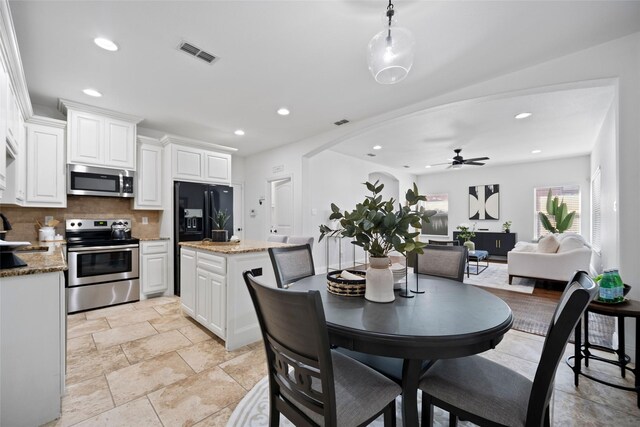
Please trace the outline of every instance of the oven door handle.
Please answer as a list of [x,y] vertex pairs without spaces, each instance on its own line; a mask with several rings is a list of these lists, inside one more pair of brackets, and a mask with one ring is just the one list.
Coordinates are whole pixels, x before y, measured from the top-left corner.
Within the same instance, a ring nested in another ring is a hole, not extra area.
[[80,247],[68,248],[68,252],[114,252],[121,251],[124,249],[130,250],[135,248],[139,248],[139,244],[131,244],[129,245],[102,246],[88,247]]

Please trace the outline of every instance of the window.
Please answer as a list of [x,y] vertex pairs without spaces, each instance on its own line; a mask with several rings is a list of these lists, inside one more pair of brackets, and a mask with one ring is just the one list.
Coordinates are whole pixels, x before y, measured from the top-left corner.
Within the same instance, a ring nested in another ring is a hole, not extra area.
[[567,205],[568,212],[576,211],[572,226],[566,231],[571,232],[580,233],[580,189],[579,185],[568,185],[566,186],[540,187],[534,189],[535,223],[534,236],[538,238],[548,233],[548,232],[543,226],[539,218],[539,213],[542,212],[548,215],[546,208],[547,196],[550,188],[554,197],[558,197],[562,203],[563,200]]
[[592,246],[595,251],[600,251],[602,242],[601,239],[601,223],[602,219],[601,202],[601,172],[599,167],[592,177],[591,184],[591,242]]

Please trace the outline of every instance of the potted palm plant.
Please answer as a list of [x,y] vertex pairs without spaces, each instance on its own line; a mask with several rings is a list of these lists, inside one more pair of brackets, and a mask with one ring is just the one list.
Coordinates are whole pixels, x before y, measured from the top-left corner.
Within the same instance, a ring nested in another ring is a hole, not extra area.
[[566,203],[564,200],[560,201],[557,196],[553,197],[551,188],[549,189],[547,197],[546,208],[548,216],[542,212],[539,212],[539,218],[544,228],[552,233],[563,233],[572,226],[576,211],[568,212],[568,208]]
[[407,192],[405,205],[395,205],[395,199],[383,200],[380,194],[385,185],[376,183],[364,182],[371,195],[366,196],[363,202],[356,204],[355,209],[348,211],[343,211],[332,202],[330,220],[339,220],[339,227],[334,229],[326,225],[320,225],[320,241],[326,236],[338,235],[354,239],[350,242],[364,249],[370,256],[366,278],[365,299],[376,302],[392,302],[395,298],[393,291],[393,276],[389,266],[389,252],[394,250],[404,255],[412,252],[423,253],[422,248],[427,245],[417,239],[423,222],[429,222],[429,217],[437,212],[417,208],[419,201],[426,201],[426,196],[420,195],[415,184]]
[[212,221],[213,225],[211,233],[211,240],[215,242],[228,242],[228,231],[224,228],[230,217],[227,211],[217,210],[213,209],[213,216],[210,217]]

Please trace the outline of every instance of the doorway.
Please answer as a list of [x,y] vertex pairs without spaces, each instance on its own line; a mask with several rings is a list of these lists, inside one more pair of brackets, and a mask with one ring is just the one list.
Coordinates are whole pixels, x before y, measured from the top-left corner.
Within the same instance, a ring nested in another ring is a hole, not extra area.
[[268,235],[291,235],[293,232],[293,220],[294,216],[293,207],[293,186],[291,176],[285,178],[269,181],[269,195],[267,207],[269,220],[267,223],[268,227]]

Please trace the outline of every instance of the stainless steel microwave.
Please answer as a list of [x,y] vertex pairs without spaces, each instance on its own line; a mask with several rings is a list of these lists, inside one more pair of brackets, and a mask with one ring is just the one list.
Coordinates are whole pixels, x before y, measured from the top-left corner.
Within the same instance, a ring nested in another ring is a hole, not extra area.
[[116,197],[134,197],[134,184],[135,172],[126,170],[112,169],[70,164],[67,169],[67,194],[74,195],[86,195]]

